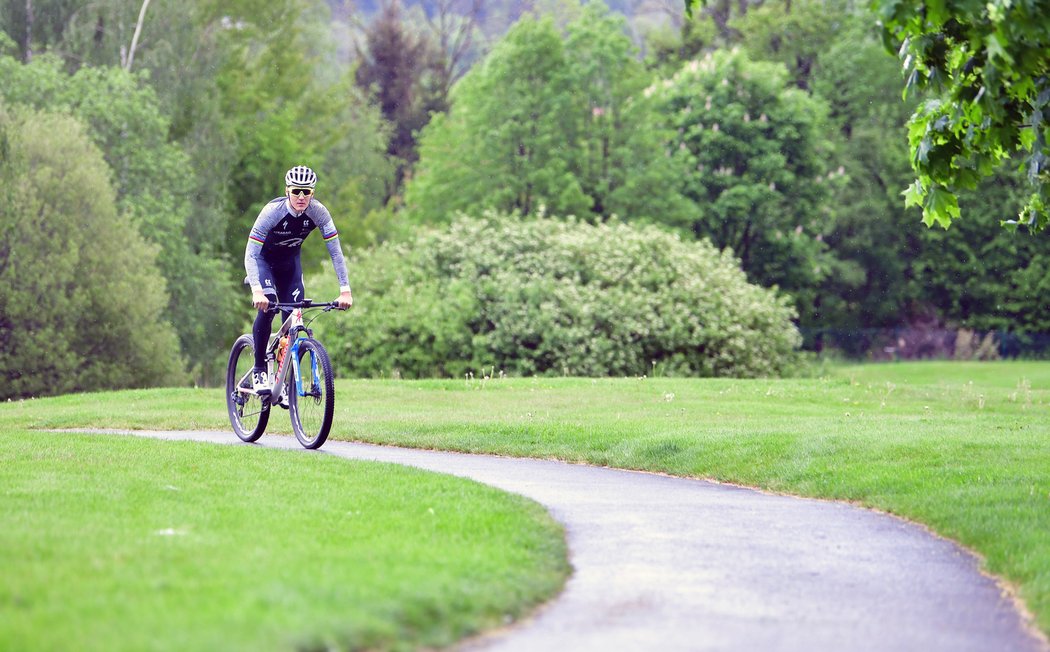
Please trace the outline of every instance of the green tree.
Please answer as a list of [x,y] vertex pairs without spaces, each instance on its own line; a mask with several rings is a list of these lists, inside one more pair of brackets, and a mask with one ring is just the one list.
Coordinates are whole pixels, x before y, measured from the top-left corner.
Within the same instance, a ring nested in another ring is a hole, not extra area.
[[0,398],[35,396],[83,390],[182,384],[185,380],[176,337],[164,313],[168,302],[165,283],[154,263],[155,250],[117,212],[114,192],[108,182],[109,168],[79,122],[68,116],[0,105],[0,219],[0,282],[6,290],[0,294],[0,346],[5,351],[0,363]]
[[114,176],[119,214],[160,250],[157,261],[170,289],[169,316],[179,335],[180,345],[198,380],[218,379],[222,350],[238,328],[239,317],[228,309],[237,295],[228,271],[229,264],[217,257],[216,242],[190,242],[187,233],[189,218],[200,204],[194,194],[192,163],[181,149],[168,141],[169,122],[160,111],[155,93],[139,77],[115,67],[83,67],[71,76],[64,72],[58,58],[44,54],[25,65],[7,57],[0,58],[0,96],[12,103],[25,103],[40,109],[69,109],[89,126],[88,134],[102,152]]
[[586,219],[606,219],[615,214],[631,219],[646,218],[675,224],[685,222],[692,207],[672,190],[675,171],[662,144],[665,136],[645,99],[632,97],[646,81],[620,21],[612,18],[597,2],[586,5],[580,19],[570,24],[564,38],[549,19],[522,18],[490,54],[454,87],[451,113],[436,117],[423,132],[416,175],[406,187],[406,207],[418,221],[447,221],[455,210],[473,211],[488,208],[525,214],[575,215]]
[[[385,155],[391,130],[382,123],[380,113],[354,85],[351,70],[332,73],[318,41],[324,42],[319,24],[331,18],[326,6],[285,5],[276,21],[281,26],[279,32],[260,16],[244,16],[227,39],[224,64],[217,78],[223,114],[230,116],[231,137],[238,147],[230,179],[231,217],[227,224],[225,243],[231,258],[242,259],[248,231],[265,202],[284,193],[283,174],[291,165],[306,164],[318,170],[326,205],[332,210],[344,241],[366,243],[386,234],[384,206],[395,180],[396,165]],[[307,256],[303,264],[314,265],[319,259]],[[216,5],[219,17],[224,5]],[[247,9],[255,5],[245,0]]]
[[915,310],[922,310],[922,285],[915,282],[913,263],[922,250],[922,233],[916,227],[918,221],[906,211],[900,200],[899,188],[906,184],[910,174],[906,140],[906,124],[914,103],[902,103],[898,96],[899,72],[895,59],[884,52],[868,14],[856,12],[817,58],[808,81],[811,91],[829,105],[829,134],[836,139],[847,182],[836,189],[829,203],[835,215],[834,227],[824,240],[844,265],[838,273],[825,279],[822,291],[823,316],[821,326],[842,329],[892,327],[907,321]]
[[851,8],[852,0],[794,0],[790,2],[768,2],[748,7],[747,12],[728,20],[735,36],[731,42],[743,46],[754,59],[783,63],[798,88],[810,89],[810,77],[819,58],[851,23],[855,13]]
[[932,229],[921,232],[923,249],[914,259],[914,274],[921,282],[924,304],[934,309],[943,322],[982,331],[993,330],[1025,334],[1050,333],[1050,316],[1045,309],[1045,294],[1050,287],[1050,241],[996,228],[1000,221],[1017,213],[1025,199],[1026,179],[1018,170],[1003,169],[981,182],[975,190],[961,193],[959,198],[971,207],[964,218],[954,222],[950,231]]
[[447,221],[454,211],[490,207],[529,214],[545,209],[556,214],[589,215],[590,203],[571,170],[569,149],[573,146],[575,118],[571,113],[571,94],[562,39],[550,21],[522,18],[482,63],[478,64],[453,88],[451,112],[434,118],[421,135],[420,158],[414,177],[406,187],[406,205],[417,219],[428,222]]
[[825,130],[826,105],[796,88],[789,88],[787,70],[780,64],[752,62],[742,50],[718,51],[685,65],[673,78],[654,84],[648,92],[656,99],[677,135],[671,143],[672,148],[683,152],[680,180],[684,193],[696,203],[700,213],[690,226],[697,237],[710,238],[718,248],[733,250],[752,280],[765,286],[776,285],[796,296],[804,325],[818,319],[817,288],[824,278],[835,273],[840,262],[829,254],[824,239],[833,228],[828,202],[836,185],[843,180],[843,169],[829,169],[833,154]]
[[[374,108],[351,86],[352,75],[345,61],[334,61],[330,17],[325,0],[249,0],[149,3],[130,74],[116,72],[125,61],[142,2],[138,0],[92,3],[81,0],[39,0],[34,3],[33,67],[4,78],[0,95],[42,107],[58,100],[86,121],[117,176],[119,208],[165,249],[159,259],[173,292],[172,313],[185,349],[192,352],[202,380],[221,361],[221,350],[243,318],[229,309],[246,296],[241,290],[243,248],[248,227],[263,201],[282,193],[281,178],[288,166],[305,160],[319,169],[324,180],[325,201],[338,219],[344,242],[363,244],[388,236],[393,227],[383,202],[392,184],[394,168],[385,153],[389,131]],[[9,21],[8,16],[25,8],[0,5],[1,28],[14,35],[24,19]],[[72,72],[73,85],[101,82],[96,95],[86,99],[65,88]],[[304,262],[313,266],[321,257],[323,246],[315,259],[311,248]],[[23,88],[19,76],[37,78]],[[62,59],[48,64],[43,52]]]
[[588,3],[581,9],[581,15],[567,26],[565,46],[570,86],[575,89],[573,115],[583,117],[571,167],[583,190],[592,200],[591,213],[605,219],[615,215],[628,219],[646,219],[677,227],[685,226],[695,213],[695,207],[669,185],[676,171],[673,161],[666,155],[665,142],[669,135],[662,132],[653,104],[642,92],[652,79],[638,60],[638,53],[625,32],[625,19],[608,11],[599,3]]
[[962,214],[957,197],[962,190],[975,188],[979,180],[1013,157],[1019,159],[1033,189],[1015,218],[1002,220],[1007,227],[1022,225],[1035,232],[1050,224],[1048,193],[1050,186],[1050,51],[1050,4],[1048,0],[972,2],[957,0],[920,1],[896,0],[871,0],[882,26],[887,49],[900,53],[906,78],[905,92],[921,89],[929,93],[912,118],[908,135],[916,179],[906,192],[906,204],[922,207],[924,223],[947,227]]

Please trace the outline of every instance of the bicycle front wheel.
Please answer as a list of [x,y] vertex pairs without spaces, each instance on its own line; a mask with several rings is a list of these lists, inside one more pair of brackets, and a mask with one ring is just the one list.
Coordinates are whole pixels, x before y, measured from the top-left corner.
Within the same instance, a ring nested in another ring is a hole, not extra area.
[[323,346],[316,340],[308,338],[300,341],[297,354],[293,360],[294,367],[288,393],[290,416],[294,432],[299,442],[307,449],[318,449],[326,440],[331,428],[334,411],[334,385],[333,374],[329,357]]
[[262,399],[252,391],[252,372],[254,368],[254,343],[251,335],[245,334],[238,338],[231,349],[226,378],[226,395],[229,417],[233,429],[239,438],[246,442],[254,442],[263,434],[268,422],[270,406],[269,401]]

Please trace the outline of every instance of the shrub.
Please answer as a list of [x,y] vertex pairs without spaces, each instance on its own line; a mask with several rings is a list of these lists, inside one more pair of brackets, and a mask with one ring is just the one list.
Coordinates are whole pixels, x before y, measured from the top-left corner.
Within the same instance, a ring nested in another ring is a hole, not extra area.
[[659,374],[709,376],[764,376],[784,373],[795,363],[800,342],[788,298],[748,283],[736,260],[705,242],[683,242],[678,236],[657,227],[612,223],[599,225],[542,218],[522,219],[489,215],[482,220],[461,216],[446,228],[422,231],[408,243],[383,245],[363,252],[352,264],[356,304],[351,319],[326,321],[324,335],[339,371],[355,375],[421,377],[492,373],[604,376]]

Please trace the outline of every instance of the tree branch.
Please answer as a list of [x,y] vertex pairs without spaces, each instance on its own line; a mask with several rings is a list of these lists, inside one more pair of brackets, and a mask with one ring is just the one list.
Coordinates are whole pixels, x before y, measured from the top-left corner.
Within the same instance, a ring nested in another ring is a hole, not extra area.
[[143,0],[142,4],[129,50],[127,60],[124,67],[126,71],[130,71],[138,41],[141,31],[145,16],[150,0]]

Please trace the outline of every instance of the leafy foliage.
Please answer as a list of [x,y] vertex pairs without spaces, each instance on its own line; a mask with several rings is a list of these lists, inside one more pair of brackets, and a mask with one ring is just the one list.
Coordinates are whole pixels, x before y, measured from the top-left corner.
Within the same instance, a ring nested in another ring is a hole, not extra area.
[[828,169],[830,145],[823,131],[826,105],[787,84],[787,71],[779,64],[751,61],[742,50],[716,52],[688,63],[671,78],[653,85],[648,92],[677,133],[670,146],[681,153],[680,183],[684,193],[697,204],[700,213],[690,226],[698,237],[710,238],[717,247],[733,251],[753,281],[767,286],[776,285],[796,295],[804,321],[816,287],[837,265],[823,241],[832,226],[826,207],[834,186],[841,181],[842,170]]
[[436,55],[431,41],[408,30],[402,19],[400,5],[396,3],[388,3],[366,30],[364,47],[358,54],[360,62],[355,74],[356,84],[368,92],[372,92],[383,115],[395,128],[389,143],[389,153],[407,163],[415,162],[415,133],[427,123],[430,109],[445,108],[442,103],[436,106],[428,106],[422,78]]
[[1044,0],[969,2],[962,0],[871,0],[882,25],[886,48],[899,52],[907,80],[905,92],[922,88],[931,94],[912,117],[909,133],[913,165],[917,178],[905,193],[907,206],[922,206],[924,223],[946,227],[962,215],[958,200],[959,191],[976,187],[978,181],[1016,154],[1021,157],[1033,190],[1015,218],[1002,220],[1010,228],[1022,225],[1036,232],[1049,224],[1048,191],[1050,184],[1050,83],[1050,2]]
[[[769,2],[748,6],[746,12],[729,20],[734,36],[730,43],[742,45],[754,59],[779,62],[787,69],[795,85],[803,89],[810,89],[810,78],[820,57],[849,25],[855,14],[850,7],[850,0],[795,0],[791,2]],[[845,90],[850,90],[851,84]]]
[[236,290],[212,242],[188,240],[186,229],[194,209],[191,163],[185,153],[167,139],[169,125],[158,106],[156,95],[141,79],[116,67],[83,67],[71,76],[64,71],[58,59],[45,54],[24,65],[8,57],[0,57],[0,96],[13,103],[25,103],[41,109],[69,109],[89,126],[88,134],[104,154],[116,185],[118,211],[122,217],[160,250],[156,262],[168,283],[170,319],[179,335],[181,349],[199,375],[208,376],[217,368],[218,343],[226,342],[237,328],[236,319],[226,308],[234,300]]
[[827,276],[821,289],[822,326],[840,328],[891,327],[908,321],[925,303],[921,274],[916,281],[913,264],[923,247],[923,234],[917,220],[903,208],[898,191],[910,178],[905,127],[915,102],[903,103],[898,97],[899,75],[896,61],[884,51],[867,14],[854,14],[818,57],[808,80],[812,93],[826,101],[829,107],[829,136],[835,138],[847,181],[830,196],[830,207],[834,214],[834,227],[824,240],[842,263],[836,274]]
[[647,102],[631,99],[648,82],[621,23],[598,3],[589,3],[563,37],[550,19],[522,18],[490,54],[454,87],[451,113],[435,117],[422,134],[418,172],[406,188],[406,206],[416,220],[430,223],[448,221],[455,210],[474,211],[489,209],[526,214],[574,215],[585,219],[607,219],[615,214],[627,219],[646,218],[671,224],[686,222],[691,211],[689,203],[673,191],[675,171],[664,150],[664,136]]
[[1046,292],[1050,287],[1050,247],[1043,238],[996,229],[998,222],[1018,211],[1024,200],[1025,178],[1017,170],[1001,170],[980,183],[975,190],[961,193],[959,198],[972,208],[965,219],[955,222],[950,233],[937,228],[923,233],[923,251],[915,259],[915,274],[922,279],[927,300],[946,321],[982,331],[994,330],[1027,333],[1050,333],[1050,316],[1044,308]]
[[81,123],[65,115],[0,106],[0,175],[5,181],[0,187],[0,286],[0,345],[5,353],[0,362],[0,398],[32,396],[82,390],[183,383],[185,379],[175,333],[165,319],[166,299],[165,282],[154,263],[155,251],[118,213],[106,163]]
[[655,226],[636,226],[612,222],[595,226],[573,220],[502,218],[492,215],[480,220],[461,216],[446,228],[421,231],[410,243],[390,244],[359,254],[354,264],[358,299],[353,319],[327,322],[322,335],[342,372],[367,376],[394,374],[417,377],[491,373],[605,376],[652,374],[746,376],[774,375],[792,369],[799,340],[788,298],[747,283],[734,258],[704,242],[687,242]]

